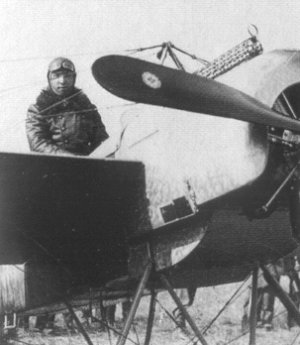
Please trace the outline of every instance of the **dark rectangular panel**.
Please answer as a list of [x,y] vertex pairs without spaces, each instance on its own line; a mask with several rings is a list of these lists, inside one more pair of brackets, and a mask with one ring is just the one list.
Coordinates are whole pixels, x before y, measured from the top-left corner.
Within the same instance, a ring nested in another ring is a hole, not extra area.
[[57,263],[63,268],[72,273],[74,284],[97,284],[127,272],[127,241],[130,236],[144,228],[148,217],[146,205],[144,167],[142,163],[123,161],[24,154],[0,153],[0,264],[15,264],[30,260],[39,263]]

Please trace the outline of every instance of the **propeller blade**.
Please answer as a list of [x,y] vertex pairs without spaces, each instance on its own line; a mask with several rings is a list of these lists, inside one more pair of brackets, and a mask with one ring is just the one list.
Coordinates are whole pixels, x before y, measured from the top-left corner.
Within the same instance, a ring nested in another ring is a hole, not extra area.
[[294,120],[275,112],[257,100],[233,88],[218,82],[192,74],[133,58],[124,56],[110,55],[101,58],[95,61],[92,66],[92,73],[97,82],[104,88],[115,95],[131,101],[179,109],[194,112],[230,118],[255,123],[287,129],[300,132],[300,121]]

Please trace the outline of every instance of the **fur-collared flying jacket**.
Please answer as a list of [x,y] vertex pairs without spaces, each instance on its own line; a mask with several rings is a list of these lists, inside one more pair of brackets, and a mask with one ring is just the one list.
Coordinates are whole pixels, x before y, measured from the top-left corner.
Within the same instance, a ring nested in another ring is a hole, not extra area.
[[92,104],[88,98],[80,89],[74,88],[73,92],[69,95],[64,97],[56,95],[50,88],[42,90],[35,103],[29,107],[26,122],[26,132],[30,147],[32,151],[50,154],[65,154],[88,155],[98,147],[102,142],[108,138],[107,132],[95,105]]

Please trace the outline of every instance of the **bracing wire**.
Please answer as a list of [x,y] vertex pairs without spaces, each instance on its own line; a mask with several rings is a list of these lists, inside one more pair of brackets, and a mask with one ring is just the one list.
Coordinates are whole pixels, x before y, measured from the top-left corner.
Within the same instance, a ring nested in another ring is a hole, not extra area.
[[226,302],[216,315],[210,322],[207,326],[204,327],[202,331],[204,335],[207,332],[213,324],[219,317],[223,312],[233,301],[238,295],[241,290],[248,280],[250,276],[250,274],[249,274],[238,288]]
[[292,341],[290,345],[294,345],[296,342],[296,341],[300,335],[300,331],[298,331],[296,335]]
[[[249,279],[250,275],[248,275],[240,286],[234,293],[230,298],[224,305],[217,314],[208,325],[203,328],[201,332],[205,334],[212,325],[226,308],[232,303],[251,286],[251,282],[246,286],[244,286],[248,279]],[[249,332],[248,330],[240,334],[236,337],[231,340],[227,343],[223,345],[227,345],[237,340],[248,333]],[[285,309],[274,316],[273,319],[287,312]],[[195,340],[195,336],[185,345],[189,345]],[[258,277],[264,276],[263,275],[263,273],[261,272]],[[296,339],[300,336],[300,331],[299,334]]]
[[[0,140],[0,144],[5,142],[5,141],[9,139],[9,134],[14,130],[20,125],[26,121],[25,117],[20,120],[16,121],[15,121],[9,126],[8,127],[5,132],[7,136],[2,137]],[[130,102],[132,103],[125,103],[101,107],[100,111],[100,115],[101,114],[103,110],[108,110],[127,107],[132,107],[138,105],[138,103],[134,103]],[[71,112],[74,113],[86,113],[91,112],[96,110],[94,109],[85,109],[75,112]],[[43,115],[46,117],[53,117],[61,115],[65,115],[68,113],[66,112],[62,112],[64,113],[51,114]]]
[[138,344],[138,345],[142,345],[141,344],[138,334],[136,327],[133,321],[132,325],[134,332],[136,336],[136,340]]
[[[249,277],[248,275],[245,280],[243,282],[230,298],[225,304],[225,305],[220,311],[217,316],[219,316],[224,309],[235,299],[241,294],[242,288],[246,282]],[[173,322],[179,327],[181,326],[179,325],[178,325],[177,321],[163,306],[157,298],[156,300],[157,302],[164,311]],[[243,332],[227,342],[225,345],[231,344],[232,343],[247,334],[250,331],[246,330],[248,331]],[[115,333],[120,335],[121,333],[116,330],[112,327],[111,327],[101,320],[97,319],[94,316],[93,319],[103,324],[107,327],[115,332]],[[287,312],[285,309],[274,316],[274,319],[279,316]],[[299,336],[300,332],[299,332],[292,341],[291,345],[295,344],[295,342]],[[195,337],[192,337],[187,344],[194,343],[196,342]],[[139,345],[139,339],[137,338],[138,342],[136,342],[128,338],[127,339],[136,345]],[[205,332],[209,329],[206,325],[204,332]],[[24,271],[17,266],[18,265],[13,265],[15,266],[22,271]],[[135,333],[137,333],[135,329],[134,328]],[[214,318],[215,322],[216,318]],[[211,324],[210,322],[209,327]],[[22,343],[26,344],[25,342]],[[249,287],[248,285],[247,288]]]
[[[185,333],[185,331],[182,326],[176,319],[161,303],[156,297],[155,300],[156,302],[164,312],[175,325]],[[186,335],[189,340],[189,344],[190,342],[194,343],[195,342],[194,338],[196,337],[192,337],[188,334],[186,334]]]
[[[238,288],[226,302],[216,315],[201,331],[203,334],[203,335],[207,333],[207,332],[215,322],[228,306],[242,294],[245,290],[249,288],[250,284],[248,284],[245,288],[244,286],[248,280],[250,276],[250,274],[249,274]],[[189,345],[195,341],[196,337],[194,336],[193,338],[189,340],[189,342],[185,345]]]
[[[152,56],[157,55],[157,52],[152,50],[154,48],[159,48],[163,45],[156,45],[151,47],[134,49],[130,50],[123,50],[119,53],[124,53],[132,55],[141,52],[145,50],[150,50],[150,52],[143,58]],[[28,88],[38,85],[43,82],[36,82],[31,84],[21,85],[4,89],[0,89],[0,97],[2,97],[6,94],[12,92],[17,92],[21,89]],[[27,61],[49,59],[54,57],[52,56],[34,56],[32,57],[28,57],[17,59],[4,59],[0,60],[0,63],[9,62]],[[103,51],[85,53],[71,54],[67,54],[71,57],[78,56],[88,56],[106,54],[112,53],[116,53],[116,51],[103,50]],[[101,108],[106,110],[111,109],[128,106],[133,106],[138,103],[125,103],[118,105],[114,105],[103,107]],[[22,119],[21,121],[17,121],[12,124],[8,130],[10,132],[12,131],[26,119]],[[83,69],[77,72],[89,69]],[[54,116],[50,114],[46,116]],[[7,140],[5,137],[3,140]],[[91,111],[90,109],[86,112]],[[56,104],[52,105],[55,106]],[[44,109],[47,110],[49,109]],[[59,114],[54,114],[57,115]]]
[[[235,337],[224,344],[224,345],[228,345],[236,341],[249,333],[249,330],[247,330],[243,332]],[[280,312],[273,317],[273,319],[280,316],[284,314],[288,312],[285,310],[284,310]]]
[[[40,84],[41,83],[36,81],[34,84],[30,84],[22,85],[10,88],[0,90],[0,97],[5,95],[3,94],[5,93],[18,91],[21,88],[35,86]],[[110,110],[110,109],[126,107],[127,106],[133,106],[137,104],[138,103],[131,102],[127,102],[121,104],[105,106],[106,107],[101,107],[101,109]],[[11,132],[12,131],[18,126],[25,121],[25,116],[22,120],[13,122],[9,127],[6,132],[6,134]],[[51,108],[68,99],[67,97],[59,102],[52,105],[48,108],[43,110],[44,111],[48,110]],[[89,112],[94,110],[88,109],[83,109],[83,110],[79,112]],[[58,114],[52,114],[46,115],[50,117],[53,116],[58,116],[62,114],[62,113]],[[3,143],[8,138],[3,137],[1,141]],[[90,69],[80,69],[82,70],[78,70],[78,72],[81,72]],[[75,94],[70,96],[70,99],[71,98],[77,95]]]
[[[44,112],[51,109],[56,106],[62,103],[67,100],[71,100],[69,99],[73,98],[83,92],[81,91],[83,90],[79,90],[79,91],[67,97],[66,97],[59,101],[53,104],[48,107],[45,108],[40,111],[40,114],[44,114],[42,113]],[[13,122],[15,123],[8,130],[10,133],[16,127],[24,121],[26,120],[24,119],[20,120],[22,121]],[[93,110],[95,110],[94,108]]]

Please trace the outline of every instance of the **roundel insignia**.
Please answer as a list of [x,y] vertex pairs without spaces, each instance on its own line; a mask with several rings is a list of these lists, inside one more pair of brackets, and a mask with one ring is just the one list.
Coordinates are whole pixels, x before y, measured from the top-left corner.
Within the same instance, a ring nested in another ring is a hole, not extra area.
[[142,79],[145,84],[150,87],[154,89],[156,89],[160,88],[162,84],[160,79],[154,74],[149,72],[146,72],[142,73]]

